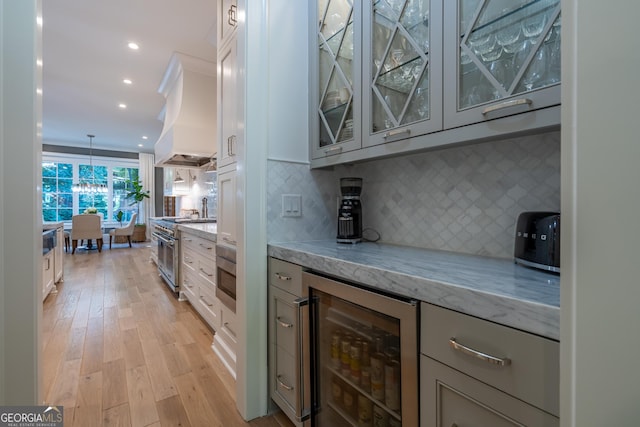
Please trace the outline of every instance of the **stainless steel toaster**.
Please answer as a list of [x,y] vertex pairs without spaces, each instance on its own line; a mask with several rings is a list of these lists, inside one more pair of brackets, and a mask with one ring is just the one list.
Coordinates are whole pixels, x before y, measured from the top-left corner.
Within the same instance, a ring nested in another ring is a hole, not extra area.
[[514,256],[515,262],[522,265],[556,273],[560,273],[560,212],[524,212],[519,215],[516,226],[515,235]]

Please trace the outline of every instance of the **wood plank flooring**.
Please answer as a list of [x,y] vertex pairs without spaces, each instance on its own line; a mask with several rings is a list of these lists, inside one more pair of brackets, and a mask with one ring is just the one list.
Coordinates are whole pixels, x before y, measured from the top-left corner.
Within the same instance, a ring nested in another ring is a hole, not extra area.
[[281,412],[246,423],[235,408],[235,381],[211,349],[213,334],[188,302],[179,302],[158,276],[156,266],[149,261],[150,249],[146,243],[137,243],[130,249],[127,244],[114,244],[112,249],[104,248],[102,252],[79,250],[73,255],[66,253],[64,261],[64,281],[58,285],[58,293],[49,295],[44,302],[43,319],[43,385],[46,404],[64,406],[65,427],[112,426],[136,427],[153,426],[179,426],[200,427],[219,426],[292,427],[290,422]]

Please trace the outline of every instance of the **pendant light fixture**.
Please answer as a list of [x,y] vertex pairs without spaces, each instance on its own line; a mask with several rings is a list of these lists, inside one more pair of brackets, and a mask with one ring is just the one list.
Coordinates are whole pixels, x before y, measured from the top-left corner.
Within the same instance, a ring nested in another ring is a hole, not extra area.
[[176,169],[176,178],[174,179],[174,183],[183,183],[184,181],[184,179],[180,176],[178,171]]
[[91,134],[87,134],[87,137],[89,137],[89,151],[90,167],[91,179],[79,179],[79,183],[73,184],[72,188],[73,192],[77,192],[89,194],[95,194],[100,193],[104,194],[108,193],[108,189],[107,185],[103,184],[96,184],[95,173],[94,168],[92,162],[92,139],[96,136]]

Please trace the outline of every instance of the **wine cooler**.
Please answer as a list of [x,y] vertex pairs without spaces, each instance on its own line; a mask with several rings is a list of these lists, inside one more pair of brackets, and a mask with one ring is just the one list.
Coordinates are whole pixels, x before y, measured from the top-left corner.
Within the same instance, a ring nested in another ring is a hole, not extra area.
[[308,289],[310,325],[310,359],[311,373],[309,377],[311,394],[310,425],[324,427],[348,426],[361,427],[418,427],[418,303],[414,300],[396,298],[311,273],[304,272],[302,276],[304,287]]

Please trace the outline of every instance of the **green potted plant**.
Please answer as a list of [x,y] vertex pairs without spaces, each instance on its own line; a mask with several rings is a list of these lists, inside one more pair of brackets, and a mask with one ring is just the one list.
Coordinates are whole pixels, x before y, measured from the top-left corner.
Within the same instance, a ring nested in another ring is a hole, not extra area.
[[124,214],[122,210],[119,210],[116,215],[116,219],[117,219],[120,225],[121,228],[122,226],[122,220],[124,216]]
[[149,198],[149,191],[145,191],[139,180],[127,180],[127,187],[131,187],[131,190],[126,195],[127,199],[131,200],[130,206],[135,204],[136,206],[137,217],[133,235],[131,239],[134,242],[141,242],[146,240],[146,224],[140,222],[139,205],[145,198]]

